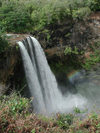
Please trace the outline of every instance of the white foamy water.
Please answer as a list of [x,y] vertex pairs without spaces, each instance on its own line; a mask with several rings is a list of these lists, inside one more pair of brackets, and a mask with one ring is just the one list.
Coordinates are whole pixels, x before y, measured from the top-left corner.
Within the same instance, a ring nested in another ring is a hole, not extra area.
[[72,111],[74,107],[77,107],[82,108],[86,105],[87,101],[86,98],[82,97],[79,93],[75,94],[68,93],[67,95],[63,95],[58,88],[57,82],[55,77],[50,68],[47,61],[46,57],[42,48],[38,41],[33,37],[28,37],[22,42],[18,42],[20,49],[23,61],[26,77],[27,81],[30,91],[32,97],[34,97],[33,104],[33,105],[35,112],[40,113],[46,114],[57,113],[57,112],[62,113],[68,112]]

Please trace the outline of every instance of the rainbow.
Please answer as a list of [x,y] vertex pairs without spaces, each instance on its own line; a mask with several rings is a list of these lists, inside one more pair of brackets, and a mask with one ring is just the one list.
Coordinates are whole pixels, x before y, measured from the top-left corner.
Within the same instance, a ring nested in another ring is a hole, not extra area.
[[72,70],[71,72],[67,74],[68,79],[72,82],[72,81],[81,75],[80,71],[76,70]]

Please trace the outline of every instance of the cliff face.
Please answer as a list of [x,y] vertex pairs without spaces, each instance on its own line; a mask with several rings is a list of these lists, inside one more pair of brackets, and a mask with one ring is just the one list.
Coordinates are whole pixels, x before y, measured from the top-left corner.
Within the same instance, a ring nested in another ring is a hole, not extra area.
[[[78,47],[79,50],[84,50],[85,52],[84,56],[87,58],[88,56],[89,58],[90,50],[90,45],[94,45],[94,43],[98,41],[100,42],[100,12],[93,14],[86,20],[84,21],[75,22],[71,20],[67,21],[68,22],[59,23],[59,25],[55,25],[55,27],[50,26],[48,30],[49,32],[50,33],[44,32],[45,33],[41,32],[33,33],[30,35],[34,35],[40,42],[42,46],[43,47],[49,62],[50,63],[55,61],[56,62],[67,62],[69,58],[68,56],[65,56],[64,51],[66,47],[66,46],[70,46],[71,48]],[[30,36],[26,34],[7,34],[7,36],[9,36],[8,42],[9,41],[11,45],[10,46],[7,51],[6,51],[1,54],[0,55],[0,95],[4,90],[4,92],[9,88],[14,88],[16,85],[21,83],[20,80],[24,78],[24,76],[23,67],[19,50],[17,45],[16,42],[21,40],[28,36]]]
[[18,57],[15,47],[10,47],[7,51],[1,54],[0,55],[0,92],[4,93],[2,92],[4,91],[5,92],[10,85],[9,81],[11,76],[13,76],[14,72],[14,69],[16,65],[18,58]]
[[9,38],[8,40],[10,44],[7,50],[1,53],[0,54],[0,95],[4,93],[9,89],[7,88],[12,89],[13,87],[13,90],[18,83],[19,85],[20,86],[21,81],[21,77],[23,80],[24,70],[23,72],[23,67],[21,59],[20,52],[19,50],[16,42],[19,41],[20,41],[26,37],[27,37],[27,35],[15,34],[7,34],[8,38]]
[[1,80],[4,84],[8,79],[9,75],[13,75],[13,71],[17,61],[17,53],[15,47],[11,47],[13,48],[10,48],[7,52],[2,54],[1,56],[0,54],[0,82]]
[[59,56],[64,55],[64,51],[67,45],[68,46],[72,48],[72,49],[76,46],[79,50],[83,50],[86,51],[86,55],[89,54],[90,50],[90,45],[92,45],[96,42],[99,41],[100,43],[100,12],[96,12],[96,13],[91,14],[88,19],[87,19],[83,21],[79,21],[67,20],[61,23],[58,24],[60,25],[55,25],[55,27],[53,26],[49,27],[47,31],[43,32],[41,31],[37,33],[32,34],[37,37],[40,42],[42,46],[45,50],[47,54],[47,56],[51,58],[55,55]]

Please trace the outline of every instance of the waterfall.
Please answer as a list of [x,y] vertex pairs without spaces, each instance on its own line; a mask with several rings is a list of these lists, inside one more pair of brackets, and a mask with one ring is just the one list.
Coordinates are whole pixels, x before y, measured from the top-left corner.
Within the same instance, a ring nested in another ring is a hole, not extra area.
[[59,112],[64,113],[71,110],[74,107],[80,106],[81,108],[85,103],[86,105],[86,99],[81,96],[82,95],[76,94],[66,94],[66,96],[62,94],[58,88],[57,82],[55,77],[50,68],[43,50],[41,47],[41,46],[37,40],[33,37],[27,37],[25,40],[18,42],[20,49],[23,61],[25,72],[26,77],[28,85],[31,95],[33,98],[33,103],[34,111],[37,113],[41,113],[45,114],[46,113],[50,114],[51,113],[55,113]]

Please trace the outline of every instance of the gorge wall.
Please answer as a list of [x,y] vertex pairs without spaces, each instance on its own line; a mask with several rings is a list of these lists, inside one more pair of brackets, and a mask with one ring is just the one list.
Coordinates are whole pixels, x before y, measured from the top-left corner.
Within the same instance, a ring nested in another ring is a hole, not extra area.
[[[88,58],[91,51],[90,46],[94,45],[95,42],[100,42],[100,12],[97,12],[97,13],[90,14],[92,15],[86,20],[77,22],[77,21],[70,20],[66,20],[63,22],[59,22],[59,24],[52,25],[43,31],[38,31],[34,33],[24,34],[7,34],[9,37],[8,41],[10,42],[10,45],[8,49],[4,52],[0,53],[0,94],[5,92],[9,89],[11,88],[11,90],[18,87],[19,89],[21,86],[21,79],[24,79],[24,74],[22,62],[18,46],[17,46],[16,42],[23,39],[28,36],[31,35],[35,36],[39,41],[42,46],[43,47],[49,62],[51,64],[55,62],[57,63],[61,62],[62,63],[71,62],[71,60],[73,57],[76,63],[76,59],[78,59],[80,63],[80,60],[83,61],[85,56],[87,58]],[[76,46],[78,49],[80,51],[85,50],[84,56],[83,58],[83,54],[82,56],[77,55],[75,56],[66,55],[65,56],[64,51],[67,46],[71,47],[72,49]],[[79,66],[80,67],[78,63],[75,67]]]

